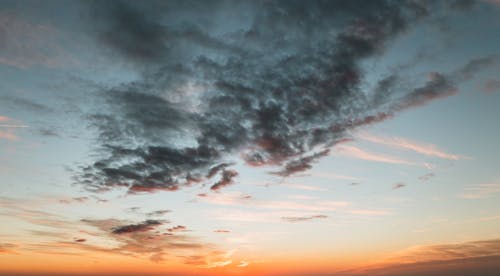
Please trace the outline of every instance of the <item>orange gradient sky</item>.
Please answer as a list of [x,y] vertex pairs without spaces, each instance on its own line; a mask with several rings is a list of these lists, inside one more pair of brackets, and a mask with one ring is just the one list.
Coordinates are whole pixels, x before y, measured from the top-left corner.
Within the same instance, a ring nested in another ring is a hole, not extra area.
[[500,270],[500,150],[498,146],[500,109],[499,17],[500,5],[494,1],[387,1],[383,0],[329,1],[64,1],[0,0],[0,276],[21,275],[246,275],[250,276],[497,275]]

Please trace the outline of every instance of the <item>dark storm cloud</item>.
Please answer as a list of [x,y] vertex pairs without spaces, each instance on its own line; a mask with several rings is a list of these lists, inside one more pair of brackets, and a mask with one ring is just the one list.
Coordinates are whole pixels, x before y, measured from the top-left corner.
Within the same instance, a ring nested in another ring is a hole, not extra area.
[[98,132],[96,162],[82,168],[76,179],[90,190],[102,191],[117,187],[126,187],[130,193],[178,190],[181,186],[205,181],[220,173],[221,179],[210,188],[217,190],[232,183],[237,172],[229,169],[227,158],[239,153],[245,163],[252,166],[281,166],[278,175],[288,176],[311,168],[313,162],[328,153],[328,148],[344,139],[346,131],[353,128],[382,121],[392,117],[395,113],[446,95],[454,91],[453,80],[441,73],[433,73],[427,83],[402,95],[394,95],[398,89],[392,89],[397,80],[395,76],[380,81],[376,91],[361,91],[360,85],[364,76],[360,61],[383,52],[388,42],[430,12],[423,2],[405,1],[263,1],[244,2],[203,1],[186,4],[182,1],[156,2],[96,2],[91,5],[94,10],[93,29],[105,48],[122,56],[124,61],[136,65],[141,76],[138,80],[102,90],[104,102],[101,113],[88,116]]
[[112,231],[113,234],[121,234],[137,232],[143,232],[151,230],[158,226],[162,225],[163,223],[162,221],[154,220],[146,220],[146,221],[136,224],[132,224],[115,227]]

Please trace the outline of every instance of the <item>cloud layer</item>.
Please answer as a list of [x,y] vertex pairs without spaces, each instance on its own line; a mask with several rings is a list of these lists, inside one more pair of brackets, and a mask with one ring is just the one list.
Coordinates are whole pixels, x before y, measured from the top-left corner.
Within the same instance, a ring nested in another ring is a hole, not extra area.
[[101,191],[124,186],[132,193],[164,190],[173,191],[184,185],[207,181],[218,173],[220,181],[212,182],[211,189],[215,191],[233,183],[238,173],[228,168],[227,159],[239,155],[243,162],[251,166],[273,165],[283,167],[275,173],[284,177],[309,169],[314,161],[326,155],[329,147],[343,141],[347,130],[391,118],[397,112],[455,93],[454,81],[466,78],[485,63],[477,61],[450,75],[434,72],[422,86],[411,89],[405,94],[397,94],[391,87],[397,83],[397,76],[382,80],[374,91],[363,91],[359,88],[365,74],[360,62],[382,52],[389,41],[437,8],[412,1],[309,1],[201,2],[187,6],[181,2],[150,2],[145,6],[139,2],[93,3],[91,28],[102,48],[135,67],[141,76],[138,80],[102,89],[103,104],[96,113],[88,116],[98,132],[95,162],[82,167],[76,180],[91,190]]

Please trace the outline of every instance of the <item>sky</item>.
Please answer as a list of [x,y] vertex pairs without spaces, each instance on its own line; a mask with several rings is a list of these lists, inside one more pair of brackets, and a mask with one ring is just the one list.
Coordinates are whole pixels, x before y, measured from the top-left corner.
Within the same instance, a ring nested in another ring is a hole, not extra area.
[[0,275],[250,275],[254,276],[495,275],[500,269],[500,150],[498,146],[500,109],[500,1],[380,1],[376,0],[324,1],[0,1]]

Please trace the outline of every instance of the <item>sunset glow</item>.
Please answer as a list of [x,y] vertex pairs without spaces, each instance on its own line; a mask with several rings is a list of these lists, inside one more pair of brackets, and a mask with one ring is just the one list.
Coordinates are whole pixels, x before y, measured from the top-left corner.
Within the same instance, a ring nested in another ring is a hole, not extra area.
[[0,0],[0,275],[38,275],[313,276],[425,276],[429,275],[500,276],[500,52],[500,5],[499,1],[339,0],[322,1],[264,0],[152,1]]

